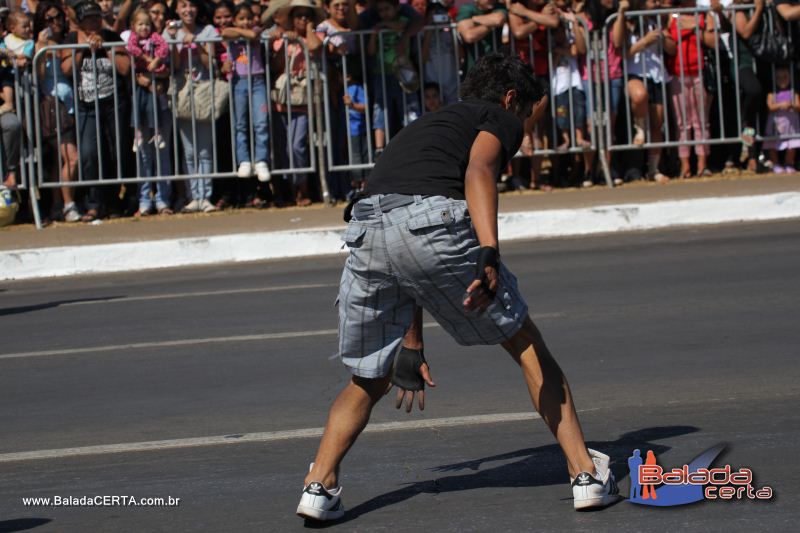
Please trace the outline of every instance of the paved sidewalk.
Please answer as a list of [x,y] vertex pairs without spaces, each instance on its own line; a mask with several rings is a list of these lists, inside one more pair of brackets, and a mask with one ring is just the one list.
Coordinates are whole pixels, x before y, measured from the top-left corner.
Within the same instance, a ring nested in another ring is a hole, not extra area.
[[[0,279],[16,279],[98,272],[107,272],[329,254],[341,251],[342,207],[319,206],[261,210],[237,210],[218,213],[108,220],[98,224],[57,224],[39,231],[30,225],[6,227],[0,230]],[[500,196],[500,239],[550,237],[687,225],[800,217],[800,174],[782,175],[722,177],[671,182],[665,185],[640,182],[613,189],[598,187],[587,190],[566,189],[550,192],[509,192]]]

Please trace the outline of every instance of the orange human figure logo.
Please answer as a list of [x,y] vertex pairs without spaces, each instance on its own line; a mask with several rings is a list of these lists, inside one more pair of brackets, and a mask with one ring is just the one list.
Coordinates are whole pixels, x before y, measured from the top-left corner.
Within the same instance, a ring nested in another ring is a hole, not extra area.
[[[642,484],[642,499],[657,499],[655,487],[653,484]],[[646,457],[645,466],[653,466],[657,465],[656,456],[652,450],[648,450]]]

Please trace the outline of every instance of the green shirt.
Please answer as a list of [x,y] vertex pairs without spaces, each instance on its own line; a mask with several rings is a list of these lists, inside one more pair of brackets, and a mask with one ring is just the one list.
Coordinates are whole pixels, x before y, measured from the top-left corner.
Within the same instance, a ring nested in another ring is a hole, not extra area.
[[[377,38],[378,48],[380,49],[382,39],[382,49],[384,64],[388,70],[391,66],[397,57],[396,48],[402,37],[402,32],[394,31],[381,31]],[[407,25],[409,20],[407,17],[399,16],[394,20],[405,23]]]
[[[468,71],[472,68],[479,58],[495,50],[499,50],[502,45],[502,25],[489,32],[484,38],[477,42],[469,44],[465,43],[466,55],[466,70]],[[456,18],[456,22],[470,19],[474,16],[485,15],[497,12],[507,13],[506,8],[499,5],[492,9],[486,10],[481,10],[474,4],[464,4],[459,8]]]

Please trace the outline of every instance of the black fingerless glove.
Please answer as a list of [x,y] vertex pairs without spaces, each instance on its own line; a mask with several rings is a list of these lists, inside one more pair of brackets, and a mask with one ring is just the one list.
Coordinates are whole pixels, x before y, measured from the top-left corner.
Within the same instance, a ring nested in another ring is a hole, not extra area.
[[396,386],[407,391],[419,391],[424,390],[425,382],[420,372],[421,365],[426,362],[424,355],[423,350],[415,350],[403,347],[395,357],[391,373],[391,382]]
[[486,272],[486,267],[491,267],[497,271],[499,271],[499,254],[496,248],[486,246],[480,248],[476,266],[476,279],[481,280],[481,287],[490,298],[494,299],[496,292],[489,289],[488,278]]

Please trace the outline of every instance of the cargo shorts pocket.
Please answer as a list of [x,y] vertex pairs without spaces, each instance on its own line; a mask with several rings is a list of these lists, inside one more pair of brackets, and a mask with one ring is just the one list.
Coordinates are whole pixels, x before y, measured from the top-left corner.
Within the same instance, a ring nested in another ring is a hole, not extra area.
[[357,248],[363,243],[363,239],[367,229],[363,225],[351,222],[348,225],[342,237],[342,239],[348,248]]
[[414,216],[407,221],[407,227],[412,233],[421,232],[429,228],[443,227],[447,227],[453,224],[455,220],[455,213],[452,207],[449,206],[438,209],[432,209],[423,213]]

